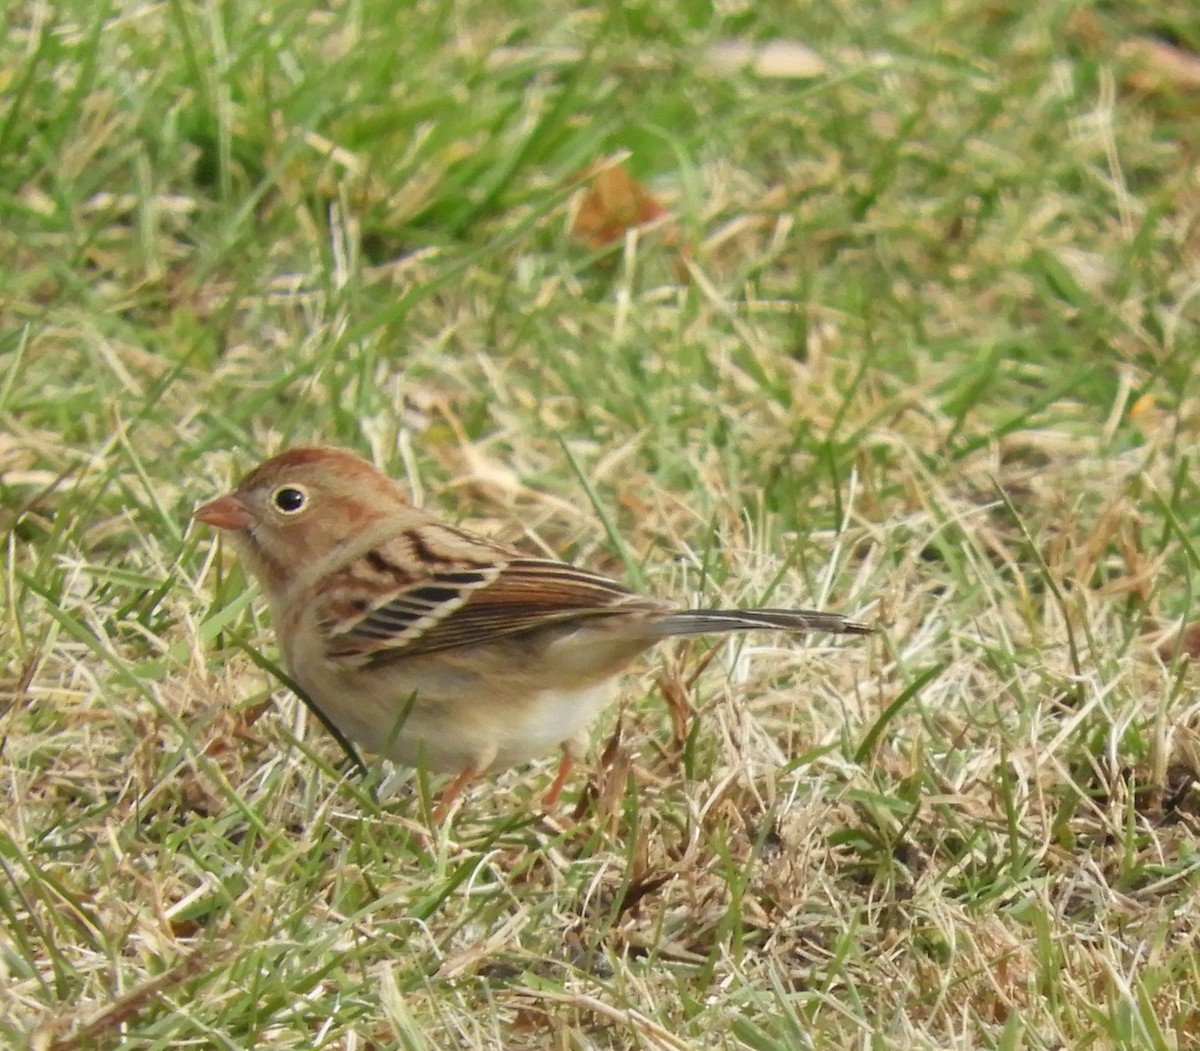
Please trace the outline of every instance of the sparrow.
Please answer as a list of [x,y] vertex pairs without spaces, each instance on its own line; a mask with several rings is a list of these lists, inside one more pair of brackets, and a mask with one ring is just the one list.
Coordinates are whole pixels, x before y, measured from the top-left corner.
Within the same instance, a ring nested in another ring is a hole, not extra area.
[[641,652],[669,637],[768,629],[796,633],[870,634],[870,626],[834,613],[778,609],[688,609],[635,593],[617,581],[577,566],[529,554],[440,520],[409,501],[401,487],[359,456],[337,448],[299,447],[270,458],[249,472],[234,490],[196,509],[193,518],[224,532],[267,598],[286,670],[323,716],[349,740],[400,763],[455,776],[439,802],[443,815],[464,787],[479,776],[561,749],[562,762],[544,803],[553,808],[584,745],[593,718],[614,696],[620,674]]

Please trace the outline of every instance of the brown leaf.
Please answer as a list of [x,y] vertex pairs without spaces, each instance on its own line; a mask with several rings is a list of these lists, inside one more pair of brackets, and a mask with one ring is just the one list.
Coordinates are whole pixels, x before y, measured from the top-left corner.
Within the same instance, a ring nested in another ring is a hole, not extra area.
[[1193,621],[1182,628],[1178,636],[1172,637],[1158,647],[1158,654],[1165,661],[1172,660],[1177,650],[1191,659],[1200,658],[1200,621]]
[[1177,46],[1149,37],[1135,37],[1118,46],[1118,56],[1132,61],[1133,68],[1126,75],[1126,82],[1135,89],[1153,93],[1168,91],[1200,91],[1200,55]]
[[601,248],[622,238],[627,231],[668,215],[666,209],[645,185],[634,179],[622,165],[612,165],[596,171],[574,217],[571,228],[572,235],[594,248]]

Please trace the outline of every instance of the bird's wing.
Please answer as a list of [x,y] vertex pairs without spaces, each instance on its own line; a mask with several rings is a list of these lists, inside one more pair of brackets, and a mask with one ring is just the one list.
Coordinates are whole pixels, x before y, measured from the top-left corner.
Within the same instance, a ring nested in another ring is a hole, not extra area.
[[374,662],[408,657],[456,647],[482,645],[501,638],[576,619],[620,612],[657,612],[665,609],[662,603],[639,596],[609,578],[564,563],[526,557],[498,545],[484,545],[476,538],[444,526],[424,526],[383,542],[348,562],[323,580],[317,614],[329,657]]

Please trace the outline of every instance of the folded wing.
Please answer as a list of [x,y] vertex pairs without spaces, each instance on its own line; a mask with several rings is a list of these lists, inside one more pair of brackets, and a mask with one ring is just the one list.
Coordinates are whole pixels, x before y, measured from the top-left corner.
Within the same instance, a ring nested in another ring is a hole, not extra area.
[[501,638],[581,618],[628,612],[660,612],[669,608],[655,600],[644,598],[606,577],[565,563],[519,556],[501,546],[480,550],[476,540],[470,549],[453,543],[439,545],[424,531],[418,558],[404,536],[380,545],[348,564],[327,586],[318,616],[329,657],[376,661],[403,658],[463,646],[479,646]]

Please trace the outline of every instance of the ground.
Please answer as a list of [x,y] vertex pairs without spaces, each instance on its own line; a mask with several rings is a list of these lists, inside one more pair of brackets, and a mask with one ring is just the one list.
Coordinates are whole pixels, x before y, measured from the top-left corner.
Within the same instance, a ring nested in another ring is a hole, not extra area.
[[[66,2],[9,4],[0,37],[0,492],[4,548],[0,632],[0,1043],[60,1051],[89,1048],[1190,1048],[1200,1032],[1200,737],[1197,521],[1200,23],[1191,5],[853,3],[793,4],[341,3]],[[430,815],[441,781],[368,762],[363,776],[271,671],[279,652],[261,596],[192,510],[269,453],[298,442],[341,444],[371,458],[444,517],[697,605],[821,606],[877,625],[872,638],[750,636],[661,646],[635,666],[555,814],[539,807],[556,758],[479,782],[441,823]]]

